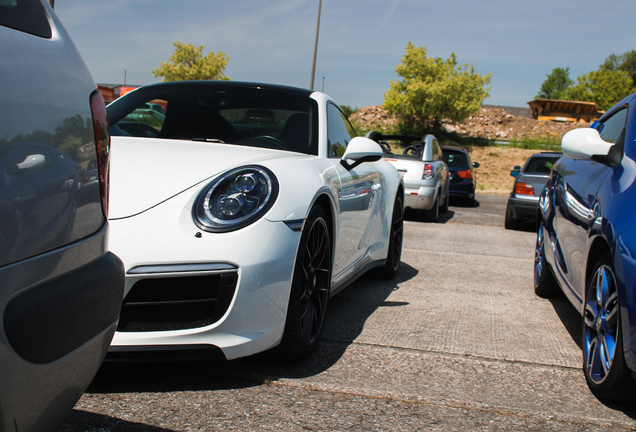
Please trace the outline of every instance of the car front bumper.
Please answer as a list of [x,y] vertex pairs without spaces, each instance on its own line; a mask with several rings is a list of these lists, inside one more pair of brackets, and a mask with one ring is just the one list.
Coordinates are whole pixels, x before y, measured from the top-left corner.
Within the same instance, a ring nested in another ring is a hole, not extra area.
[[[172,350],[191,347],[218,347],[228,359],[246,356],[275,347],[282,338],[289,299],[290,286],[300,234],[281,222],[272,222],[264,218],[240,230],[223,233],[202,232],[194,223],[189,205],[168,205],[168,202],[135,216],[111,221],[111,249],[123,260],[126,270],[126,282],[124,303],[120,324],[111,345],[110,353]],[[188,317],[190,309],[197,318]]]

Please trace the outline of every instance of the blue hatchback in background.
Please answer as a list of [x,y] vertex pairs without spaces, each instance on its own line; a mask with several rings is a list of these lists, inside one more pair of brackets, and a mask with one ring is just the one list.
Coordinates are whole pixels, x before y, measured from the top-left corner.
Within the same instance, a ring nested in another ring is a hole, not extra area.
[[554,166],[550,177],[540,196],[537,217],[538,225],[534,269],[535,293],[542,297],[552,297],[562,291],[583,316],[582,325],[583,367],[589,388],[598,398],[612,400],[628,400],[636,395],[636,275],[636,93],[624,99],[609,110],[590,128],[577,129],[569,132],[563,137],[562,148],[564,155]]

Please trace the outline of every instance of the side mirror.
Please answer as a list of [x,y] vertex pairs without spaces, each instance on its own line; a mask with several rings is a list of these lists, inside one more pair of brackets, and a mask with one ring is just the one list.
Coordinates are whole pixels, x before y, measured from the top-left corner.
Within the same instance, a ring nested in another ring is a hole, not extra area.
[[[379,144],[369,138],[361,137],[354,137],[348,144],[340,163],[348,170],[350,170],[362,163],[367,162],[372,162],[380,160],[384,154]],[[347,161],[353,161],[352,165]]]
[[585,160],[589,160],[594,156],[607,156],[614,144],[605,141],[600,137],[599,132],[595,129],[589,128],[573,129],[566,133],[562,140],[562,150],[564,155],[572,159]]
[[480,166],[481,165],[477,162],[473,162],[472,165],[474,168],[479,168]]
[[514,177],[518,177],[520,174],[521,167],[519,166],[514,166],[512,172],[511,170],[510,175]]
[[33,154],[27,156],[23,161],[16,164],[18,171],[29,170],[33,171],[41,168],[45,166],[46,160],[45,155],[39,154]]

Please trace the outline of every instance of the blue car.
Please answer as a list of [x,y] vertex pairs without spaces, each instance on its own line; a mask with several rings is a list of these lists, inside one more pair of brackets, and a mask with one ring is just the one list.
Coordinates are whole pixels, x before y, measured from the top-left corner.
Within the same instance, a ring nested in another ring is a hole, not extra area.
[[594,395],[601,399],[620,401],[628,400],[636,395],[636,256],[636,93],[624,99],[609,110],[592,127],[573,130],[563,137],[562,148],[564,155],[554,166],[550,177],[540,196],[537,217],[538,230],[534,267],[535,293],[541,297],[557,296],[562,291],[583,316],[582,330],[583,368],[588,385]]

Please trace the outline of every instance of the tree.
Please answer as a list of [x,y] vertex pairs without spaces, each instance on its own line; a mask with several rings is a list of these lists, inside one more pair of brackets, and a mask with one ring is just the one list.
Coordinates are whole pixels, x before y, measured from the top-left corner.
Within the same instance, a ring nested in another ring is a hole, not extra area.
[[385,94],[384,106],[389,113],[396,116],[400,122],[402,130],[407,133],[421,134],[428,126],[437,131],[440,127],[442,120],[448,119],[454,122],[461,122],[480,109],[484,98],[489,97],[489,87],[483,87],[490,83],[491,73],[483,76],[475,72],[473,66],[465,64],[458,67],[454,52],[447,60],[426,57],[427,51],[426,47],[416,47],[408,42],[405,54],[395,71],[401,79],[390,82],[390,88]]
[[629,74],[633,81],[636,86],[636,50],[625,52],[625,53],[621,55],[611,54],[607,57],[605,61],[599,68],[612,71],[623,71]]
[[601,68],[600,70],[590,72],[577,78],[577,84],[567,90],[567,100],[595,102],[598,110],[607,110],[622,99],[635,91],[633,81],[627,72],[620,70],[610,70]]
[[162,78],[162,82],[174,81],[197,80],[231,80],[223,74],[230,58],[225,54],[219,51],[216,55],[211,52],[205,57],[202,54],[203,46],[196,47],[192,44],[177,41],[173,43],[175,49],[174,53],[170,56],[168,62],[160,62],[160,67],[152,71],[153,75],[157,78]]
[[542,83],[540,92],[534,98],[559,99],[565,99],[567,90],[575,83],[569,78],[569,67],[567,68],[556,68],[552,70],[551,74],[545,76],[548,78]]

